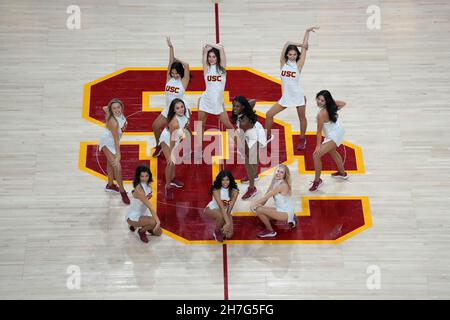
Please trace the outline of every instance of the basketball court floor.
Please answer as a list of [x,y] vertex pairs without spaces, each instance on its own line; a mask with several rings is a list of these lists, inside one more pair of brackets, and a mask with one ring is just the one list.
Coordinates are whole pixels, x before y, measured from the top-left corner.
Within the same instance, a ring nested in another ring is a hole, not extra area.
[[[168,53],[165,36],[171,36],[176,56],[190,63],[193,76],[186,96],[196,118],[196,101],[204,89],[201,61],[202,45],[216,42],[215,5],[209,0],[177,1],[141,0],[61,1],[1,0],[0,13],[0,299],[414,299],[450,299],[450,104],[450,4],[445,1],[256,1],[224,0],[218,4],[220,43],[224,45],[227,56],[226,107],[231,108],[230,98],[240,94],[257,100],[258,119],[264,124],[266,111],[280,98],[279,54],[286,40],[301,42],[306,27],[321,26],[317,32],[310,35],[308,54],[301,81],[307,97],[306,115],[308,120],[307,151],[295,151],[300,128],[295,110],[287,109],[276,116],[275,128],[280,130],[280,158],[292,171],[295,210],[299,223],[294,232],[278,227],[278,237],[264,241],[255,236],[260,227],[249,209],[250,201],[239,200],[248,187],[239,183],[241,193],[235,208],[235,236],[221,245],[212,239],[213,225],[200,214],[210,199],[207,191],[219,169],[226,167],[240,180],[245,174],[242,164],[182,164],[176,173],[186,184],[169,203],[163,197],[165,157],[150,158],[155,141],[150,125],[162,108]],[[150,238],[149,244],[141,243],[125,222],[127,209],[118,196],[104,192],[106,159],[95,151],[104,126],[101,108],[114,96],[123,100],[129,125],[122,141],[122,158],[127,192],[132,190],[131,180],[137,163],[150,165],[155,178],[152,202],[161,218],[164,235]],[[348,103],[339,116],[346,130],[345,143],[338,150],[345,157],[350,179],[342,182],[329,177],[335,168],[330,158],[324,158],[324,185],[317,193],[308,192],[314,169],[312,158],[315,142],[317,108],[314,94],[325,88],[337,99]],[[271,163],[261,167],[258,198],[269,186],[275,166]],[[68,21],[73,14],[73,5],[80,9],[80,27],[72,29]],[[217,129],[218,157],[226,157],[223,135]],[[219,128],[217,120],[210,116],[208,127]]]

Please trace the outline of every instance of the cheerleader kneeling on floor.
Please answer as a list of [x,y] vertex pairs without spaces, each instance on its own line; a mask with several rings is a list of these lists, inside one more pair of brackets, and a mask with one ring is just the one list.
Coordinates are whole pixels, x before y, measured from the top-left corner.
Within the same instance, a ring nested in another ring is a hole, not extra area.
[[[297,220],[294,212],[294,208],[291,196],[291,181],[289,168],[285,164],[280,164],[276,170],[274,177],[264,197],[252,203],[250,210],[255,213],[265,226],[265,230],[258,233],[257,236],[261,238],[269,238],[274,237],[278,234],[273,229],[271,222],[272,220],[287,222],[292,229],[297,225]],[[275,207],[264,206],[271,196],[273,197],[275,202]]]
[[239,193],[238,187],[232,174],[226,170],[219,171],[219,173],[210,189],[210,193],[213,197],[212,199],[204,210],[206,216],[215,221],[215,228],[213,235],[216,241],[221,242],[232,237],[233,233],[233,220],[231,214]]
[[[135,176],[133,182],[134,189],[132,192],[132,197],[130,207],[127,216],[127,222],[131,231],[135,231],[137,227],[140,240],[146,243],[149,241],[147,237],[146,232],[159,237],[162,233],[160,226],[160,220],[155,210],[149,201],[152,195],[152,190],[151,185],[152,181],[152,174],[150,170],[147,166],[138,166],[135,172]],[[148,214],[150,210],[151,215]]]

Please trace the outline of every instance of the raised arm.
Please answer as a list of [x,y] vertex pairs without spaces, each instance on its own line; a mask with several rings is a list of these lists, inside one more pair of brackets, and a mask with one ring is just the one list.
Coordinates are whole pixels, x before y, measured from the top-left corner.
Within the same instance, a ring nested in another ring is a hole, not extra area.
[[221,44],[220,46],[220,50],[219,48],[220,52],[221,58],[221,65],[224,69],[225,67],[226,69],[227,61],[224,48]]
[[346,104],[346,102],[337,100],[335,101],[337,106],[338,110],[342,109]]
[[252,109],[255,107],[256,103],[256,99],[252,99],[248,100],[248,101]]
[[202,64],[204,73],[208,72],[207,71],[208,66],[207,59],[208,51],[210,50],[210,46],[206,44],[203,46],[202,53]]
[[189,85],[190,77],[190,73],[189,64],[186,62],[179,59],[175,58],[175,62],[176,61],[180,62],[183,66],[184,70],[184,76],[182,80],[182,84],[185,89],[187,89],[188,83]]
[[169,81],[171,77],[170,74],[171,70],[170,69],[172,64],[175,60],[174,55],[174,49],[170,39],[170,37],[166,37],[166,41],[169,48],[169,62],[167,70],[167,81]]
[[318,27],[309,27],[305,32],[304,38],[303,41],[303,50],[301,50],[301,56],[297,63],[297,64],[299,71],[301,71],[304,65],[306,57],[306,52],[307,52],[309,36],[310,32],[316,32],[314,31],[320,28]]
[[108,125],[109,113],[108,106],[103,106],[102,109],[104,113],[105,117],[105,123],[106,127]]

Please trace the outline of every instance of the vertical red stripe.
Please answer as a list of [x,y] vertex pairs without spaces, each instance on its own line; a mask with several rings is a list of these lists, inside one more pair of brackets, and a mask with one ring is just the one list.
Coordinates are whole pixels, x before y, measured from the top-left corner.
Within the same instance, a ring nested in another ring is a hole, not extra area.
[[[223,244],[222,249],[223,247],[223,267],[224,289],[224,300],[228,300],[228,273],[227,252],[227,248],[226,244]],[[216,39],[216,43],[220,43],[219,30],[219,10],[218,3],[215,3],[215,21]],[[222,132],[223,127],[219,119],[219,127]],[[223,170],[224,168],[224,163],[222,168]]]
[[[219,22],[219,7],[218,3],[215,3],[215,22],[216,40],[216,44],[219,43],[220,43],[220,39]],[[220,131],[224,131],[224,128],[219,118],[217,118],[218,122],[219,129]],[[224,170],[225,168],[225,163],[223,162],[220,166],[221,170]]]
[[227,245],[225,244],[223,244],[223,267],[224,285],[224,300],[228,300],[228,276],[227,257]]
[[216,37],[216,43],[220,43],[219,32],[219,10],[218,3],[215,3],[215,19]]

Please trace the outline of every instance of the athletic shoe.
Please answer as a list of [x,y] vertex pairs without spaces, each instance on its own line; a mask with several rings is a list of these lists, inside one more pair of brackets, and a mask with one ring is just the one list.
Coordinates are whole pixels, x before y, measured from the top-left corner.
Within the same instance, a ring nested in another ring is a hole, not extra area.
[[221,243],[224,241],[224,237],[222,231],[219,229],[215,229],[214,233],[213,231],[213,236],[215,240]]
[[175,178],[173,178],[173,179],[170,184],[170,185],[175,187],[178,188],[182,188],[184,187],[184,183],[180,181]]
[[154,158],[160,157],[159,156],[161,153],[162,149],[160,145],[157,145],[152,155],[153,159]]
[[139,229],[138,232],[139,237],[142,242],[147,243],[150,241],[148,239],[145,231],[142,231],[142,229]]
[[135,232],[136,229],[134,228],[136,227],[130,226],[129,225],[129,229],[131,232]]
[[343,174],[339,172],[336,172],[331,174],[332,177],[335,178],[346,180],[348,179],[348,175],[347,172],[344,172]]
[[319,188],[323,183],[322,179],[319,178],[319,181],[313,181],[312,185],[309,190],[310,192],[314,192],[318,190]]
[[306,148],[306,139],[304,138],[300,138],[299,144],[296,148],[296,150],[301,151],[305,150]]
[[113,184],[114,185],[107,185],[109,184],[106,185],[104,190],[107,192],[116,193],[120,193],[120,190],[117,185]]
[[294,229],[297,225],[298,223],[297,218],[294,214],[294,218],[293,222],[289,222],[288,225],[289,223],[289,228],[292,229]]
[[255,196],[258,192],[257,188],[255,187],[249,187],[246,192],[242,197],[241,199],[243,200],[247,200]]
[[172,187],[168,186],[170,187],[165,187],[165,196],[166,200],[173,200],[174,197]]
[[[240,182],[243,184],[247,184],[249,183],[249,179],[248,176],[244,176],[246,177],[242,178]],[[260,178],[258,174],[255,178],[255,181],[258,181]]]
[[121,198],[122,196],[122,200],[125,204],[129,205],[130,204],[130,200],[129,199],[126,191],[122,191],[124,192],[120,192]]
[[271,238],[276,236],[278,234],[274,231],[273,231],[266,230],[262,231],[258,233],[257,232],[257,237],[264,238]]

